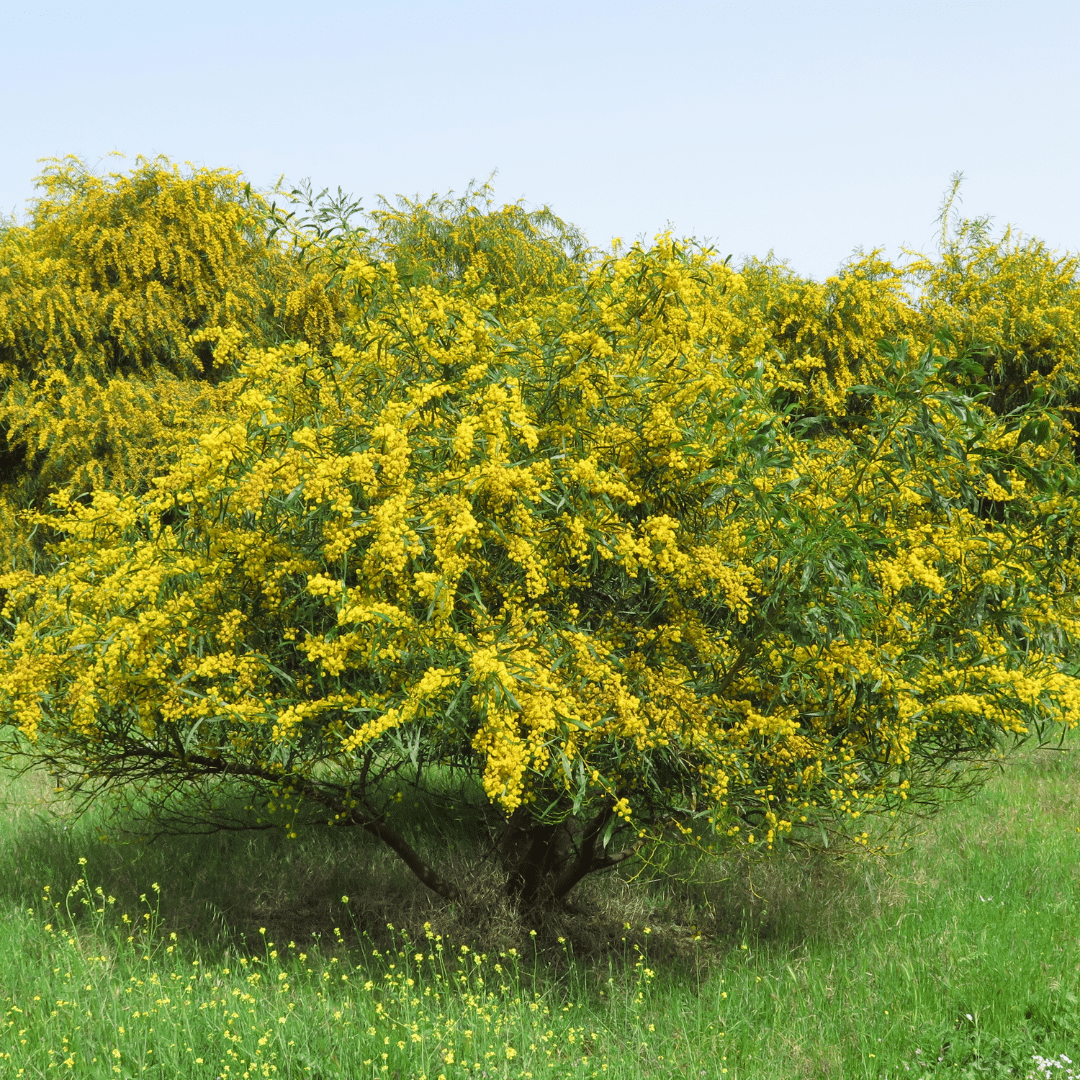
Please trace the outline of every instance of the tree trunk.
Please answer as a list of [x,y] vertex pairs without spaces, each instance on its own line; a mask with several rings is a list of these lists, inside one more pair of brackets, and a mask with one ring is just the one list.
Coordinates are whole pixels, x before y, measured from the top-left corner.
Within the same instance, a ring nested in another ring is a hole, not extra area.
[[508,823],[501,848],[503,865],[508,870],[507,895],[524,910],[541,906],[553,899],[553,884],[567,862],[570,844],[570,834],[566,823],[549,824],[530,821],[526,814],[514,814]]

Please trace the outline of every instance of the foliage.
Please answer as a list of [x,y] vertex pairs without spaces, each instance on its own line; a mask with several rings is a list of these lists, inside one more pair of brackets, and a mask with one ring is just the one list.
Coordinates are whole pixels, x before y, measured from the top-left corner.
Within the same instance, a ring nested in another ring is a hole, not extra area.
[[938,262],[913,265],[924,294],[923,309],[931,323],[947,318],[962,348],[978,348],[987,366],[993,393],[990,403],[998,414],[1023,406],[1038,388],[1058,390],[1074,415],[1080,400],[1080,373],[1077,369],[1080,341],[1080,262],[1074,255],[1054,253],[1039,239],[1019,236],[1008,228],[999,239],[991,235],[986,221],[961,221]]
[[[848,411],[853,386],[876,383],[883,377],[885,365],[877,343],[883,340],[908,340],[928,345],[932,333],[907,295],[908,274],[875,253],[856,257],[836,275],[820,282],[801,278],[782,263],[750,259],[741,270],[746,289],[737,308],[739,324],[730,344],[734,350],[764,359],[765,386],[774,390],[778,401],[799,402],[802,410],[842,422]],[[938,328],[950,325],[946,318],[934,324]]]
[[1024,237],[1009,227],[995,237],[988,218],[966,219],[953,212],[963,176],[956,174],[941,213],[940,254],[935,258],[914,253],[905,265],[890,263],[877,251],[855,255],[836,275],[819,282],[802,278],[778,261],[749,259],[741,273],[747,285],[738,314],[741,325],[731,347],[764,358],[767,379],[779,395],[842,426],[845,415],[859,404],[851,398],[854,385],[878,382],[883,373],[877,341],[907,339],[924,348],[939,329],[946,326],[954,338],[945,355],[977,354],[990,395],[986,403],[1001,416],[1028,403],[1033,393],[1053,390],[1073,423],[1080,403],[1080,262],[1075,255],[1056,253],[1038,238]]
[[399,203],[368,215],[372,229],[358,228],[352,220],[361,204],[339,191],[336,199],[314,194],[306,183],[289,194],[305,212],[289,214],[251,189],[236,172],[198,168],[186,174],[166,159],[139,160],[131,173],[98,176],[76,157],[48,161],[27,225],[5,224],[0,233],[0,482],[6,483],[5,508],[43,505],[54,486],[75,494],[108,486],[137,491],[175,461],[175,450],[225,418],[231,389],[227,384],[245,350],[297,339],[322,349],[339,340],[346,311],[341,272],[358,259],[391,261],[408,277],[457,276],[471,266],[507,299],[556,289],[581,269],[587,248],[579,233],[547,210],[527,211],[517,204],[494,210],[489,186],[470,187],[462,197]]
[[[177,464],[143,493],[101,490],[33,520],[56,535],[49,569],[4,576],[10,629],[0,682],[13,751],[81,777],[86,790],[111,786],[155,800],[161,819],[233,827],[236,794],[261,819],[292,831],[311,820],[362,827],[389,845],[427,886],[448,899],[465,894],[394,823],[403,788],[452,777],[484,789],[511,895],[528,905],[563,898],[583,876],[670,842],[769,849],[786,838],[806,842],[840,825],[865,839],[857,819],[970,788],[1007,743],[1080,721],[1080,682],[1073,673],[1077,629],[1076,478],[1067,425],[1046,386],[1003,415],[993,411],[977,357],[947,334],[877,344],[878,335],[919,321],[889,270],[870,259],[819,289],[756,263],[742,275],[706,251],[665,237],[579,272],[536,275],[505,304],[486,257],[402,274],[401,259],[372,261],[361,236],[336,271],[351,321],[329,350],[296,343],[248,351],[230,385],[230,419],[177,450]],[[424,252],[426,203],[404,250]],[[524,245],[531,237],[513,214],[490,223],[496,238],[508,220]],[[780,319],[770,288],[798,301]]]
[[576,278],[592,253],[582,233],[556,216],[546,207],[528,212],[519,202],[495,208],[490,182],[477,187],[471,184],[459,198],[433,196],[424,202],[399,197],[396,207],[386,202],[370,215],[381,250],[395,262],[400,279],[418,284],[434,280],[458,280],[471,271],[486,282],[498,301],[508,303],[556,292]]
[[[399,196],[394,205],[381,196],[379,209],[365,214],[359,201],[340,189],[331,197],[327,188],[316,195],[306,181],[288,193],[297,210],[276,215],[277,226],[287,234],[293,247],[311,267],[318,267],[330,287],[375,281],[371,264],[393,263],[395,280],[414,287],[429,283],[443,289],[467,276],[484,283],[493,314],[506,319],[515,305],[530,302],[530,314],[579,279],[594,253],[579,230],[543,207],[529,212],[520,202],[496,208],[490,183],[472,184],[458,197],[433,195],[425,201]],[[367,303],[351,308],[352,318],[365,322]]]
[[175,447],[221,416],[225,395],[214,385],[231,372],[243,347],[297,335],[318,343],[335,336],[339,329],[332,297],[321,292],[319,277],[306,273],[286,246],[274,239],[273,207],[243,183],[239,173],[195,168],[186,174],[164,159],[140,160],[131,174],[96,175],[76,157],[50,161],[38,181],[40,192],[26,225],[11,225],[0,233],[0,422],[6,442],[5,480],[13,485],[8,494],[18,505],[40,504],[52,485],[79,492],[109,484],[138,488],[170,462]]

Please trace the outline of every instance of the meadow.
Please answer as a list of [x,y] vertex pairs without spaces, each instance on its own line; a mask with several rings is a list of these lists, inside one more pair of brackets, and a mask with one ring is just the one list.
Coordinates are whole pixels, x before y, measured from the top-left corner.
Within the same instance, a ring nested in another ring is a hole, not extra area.
[[7,1030],[0,1046],[4,1076],[301,1078],[610,1077],[822,1078],[827,1077],[1072,1077],[1080,1056],[1080,766],[1075,737],[1061,750],[1021,749],[979,794],[915,825],[904,849],[882,859],[861,853],[720,860],[699,867],[690,881],[660,873],[598,877],[583,884],[569,913],[532,929],[494,906],[482,919],[429,897],[357,830],[317,830],[291,841],[275,830],[125,843],[106,835],[119,824],[99,809],[73,821],[46,776],[7,777],[0,847],[0,991]]

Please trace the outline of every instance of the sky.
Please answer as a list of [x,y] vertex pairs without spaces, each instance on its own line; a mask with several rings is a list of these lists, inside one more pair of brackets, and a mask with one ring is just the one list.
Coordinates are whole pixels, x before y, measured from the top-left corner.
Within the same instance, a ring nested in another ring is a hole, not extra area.
[[496,201],[543,205],[575,224],[597,245],[651,238],[662,230],[708,242],[736,261],[773,252],[801,274],[823,279],[859,249],[936,251],[938,210],[953,173],[963,171],[960,212],[1013,226],[1061,251],[1080,251],[1080,2],[859,3],[563,2],[280,2],[26,3],[0,0],[0,94],[6,105],[0,159],[0,213],[22,220],[43,157],[76,154],[101,172],[124,171],[139,154],[238,170],[257,188],[309,178],[315,187],[341,187],[374,208],[377,196],[446,194],[494,174]]

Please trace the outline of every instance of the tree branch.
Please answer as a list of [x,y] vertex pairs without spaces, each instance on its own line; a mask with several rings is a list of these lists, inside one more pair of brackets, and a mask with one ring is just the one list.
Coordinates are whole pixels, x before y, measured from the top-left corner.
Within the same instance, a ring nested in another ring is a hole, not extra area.
[[285,775],[254,766],[187,753],[182,758],[148,748],[134,755],[128,754],[124,756],[189,767],[196,766],[201,774],[235,777],[279,785],[287,783],[303,798],[340,816],[347,822],[360,827],[384,843],[400,858],[421,883],[445,900],[461,902],[463,896],[459,888],[429,865],[403,835],[386,823],[381,816],[373,813],[369,816],[358,813],[356,808],[347,807],[344,801],[331,795],[310,780],[295,774]]

